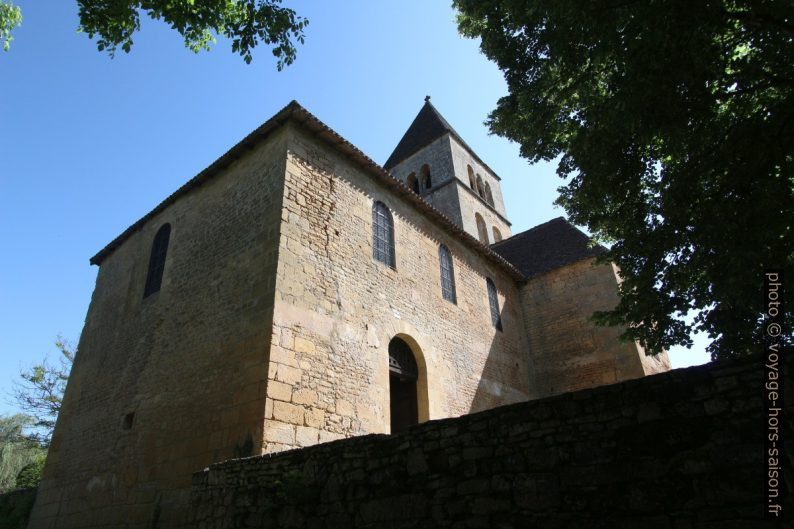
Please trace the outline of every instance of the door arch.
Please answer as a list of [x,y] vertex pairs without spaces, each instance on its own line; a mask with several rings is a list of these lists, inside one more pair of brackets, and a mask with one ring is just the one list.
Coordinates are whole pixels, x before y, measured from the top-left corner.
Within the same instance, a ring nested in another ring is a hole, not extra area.
[[391,433],[397,433],[404,430],[413,425],[428,420],[427,383],[426,371],[421,351],[415,341],[408,336],[398,335],[391,339],[388,346],[389,362],[389,400]]

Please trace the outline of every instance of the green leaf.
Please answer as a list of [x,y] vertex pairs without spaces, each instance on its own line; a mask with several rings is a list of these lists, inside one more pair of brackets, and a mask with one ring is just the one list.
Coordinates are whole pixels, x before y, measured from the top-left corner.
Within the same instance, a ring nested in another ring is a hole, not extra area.
[[[708,350],[714,359],[758,352],[762,344],[763,271],[772,267],[794,272],[794,126],[794,3],[781,1],[759,2],[750,0],[633,2],[556,0],[454,0],[462,35],[480,39],[482,52],[502,69],[509,89],[487,120],[491,131],[519,143],[521,154],[532,162],[560,158],[558,174],[567,180],[556,203],[564,207],[571,221],[584,226],[598,239],[612,243],[606,257],[621,269],[620,303],[612,310],[594,315],[598,324],[623,326],[623,338],[637,340],[653,354],[675,345],[691,345],[690,332],[703,331],[711,340]],[[788,307],[785,316],[787,328],[794,329],[794,309]],[[699,314],[690,324],[680,319],[692,309]]]

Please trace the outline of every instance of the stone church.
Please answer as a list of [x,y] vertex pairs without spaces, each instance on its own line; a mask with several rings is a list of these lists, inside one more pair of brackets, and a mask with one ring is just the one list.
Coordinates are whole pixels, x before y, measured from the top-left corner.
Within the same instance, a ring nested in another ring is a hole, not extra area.
[[116,238],[90,260],[100,268],[29,528],[167,528],[185,526],[192,473],[221,460],[299,448],[352,436],[396,433],[418,423],[642,376],[669,369],[666,356],[647,357],[636,344],[618,341],[621,329],[596,327],[588,320],[594,310],[610,308],[617,302],[617,275],[610,264],[593,264],[597,252],[585,235],[561,217],[513,235],[497,176],[427,100],[383,167],[293,101]]

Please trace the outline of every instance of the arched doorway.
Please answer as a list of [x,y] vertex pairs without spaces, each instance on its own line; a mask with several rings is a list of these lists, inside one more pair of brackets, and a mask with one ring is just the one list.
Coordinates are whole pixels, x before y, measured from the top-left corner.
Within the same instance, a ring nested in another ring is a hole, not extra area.
[[398,336],[389,341],[389,381],[390,401],[391,433],[398,433],[413,425],[418,423],[417,382],[419,374],[415,357],[410,346]]

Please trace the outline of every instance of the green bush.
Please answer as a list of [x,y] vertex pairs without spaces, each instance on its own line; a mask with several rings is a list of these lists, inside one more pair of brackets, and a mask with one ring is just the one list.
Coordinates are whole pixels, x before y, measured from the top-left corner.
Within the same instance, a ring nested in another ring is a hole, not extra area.
[[46,460],[46,453],[38,454],[34,460],[23,467],[17,474],[15,486],[16,489],[30,488],[37,487],[41,480],[44,464]]

